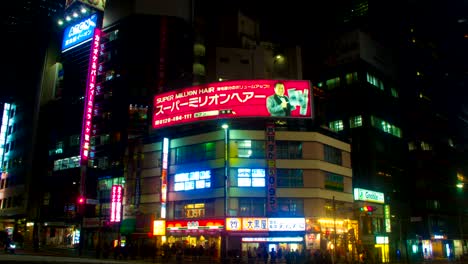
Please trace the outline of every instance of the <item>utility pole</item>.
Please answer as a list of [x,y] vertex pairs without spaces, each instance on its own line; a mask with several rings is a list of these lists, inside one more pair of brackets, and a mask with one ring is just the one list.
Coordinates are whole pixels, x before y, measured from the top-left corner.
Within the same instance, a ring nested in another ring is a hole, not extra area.
[[334,243],[333,241],[334,248],[333,246],[332,264],[336,263],[335,262],[336,256],[337,238],[336,221],[336,209],[335,196],[333,196],[332,203],[333,215],[334,233]]

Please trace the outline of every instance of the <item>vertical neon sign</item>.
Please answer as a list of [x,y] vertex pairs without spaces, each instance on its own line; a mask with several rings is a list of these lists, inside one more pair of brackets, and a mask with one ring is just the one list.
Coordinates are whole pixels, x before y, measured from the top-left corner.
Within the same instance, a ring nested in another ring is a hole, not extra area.
[[81,147],[80,151],[81,163],[82,165],[86,165],[89,157],[90,151],[90,141],[92,129],[92,121],[94,101],[96,80],[97,76],[98,61],[100,50],[101,30],[95,27],[93,39],[91,45],[91,49],[89,61],[88,72],[85,101],[83,114],[83,118],[81,138]]
[[274,124],[268,124],[266,128],[266,155],[268,171],[267,194],[267,208],[269,213],[274,213],[277,211],[277,207],[278,203],[277,204],[276,189],[277,185],[276,180],[277,179],[276,174],[276,152],[275,133],[275,129]]
[[166,212],[167,192],[167,179],[168,161],[169,143],[169,139],[164,137],[163,142],[162,161],[161,182],[161,199],[160,197],[161,203],[161,218],[166,218]]
[[112,186],[111,199],[111,209],[110,222],[120,222],[121,220],[122,190],[122,186],[120,185],[114,185]]

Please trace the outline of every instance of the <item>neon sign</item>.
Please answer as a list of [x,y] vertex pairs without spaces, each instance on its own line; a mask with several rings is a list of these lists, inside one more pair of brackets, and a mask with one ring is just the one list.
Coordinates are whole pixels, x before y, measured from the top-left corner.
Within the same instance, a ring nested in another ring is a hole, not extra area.
[[277,180],[276,159],[276,152],[275,133],[275,129],[274,124],[268,124],[266,130],[266,155],[268,171],[267,194],[267,208],[268,212],[273,213],[277,211],[277,204],[276,189],[277,185],[276,180]]
[[215,219],[213,220],[209,219],[205,220],[199,219],[201,220],[187,220],[167,221],[166,224],[167,230],[171,230],[175,231],[180,230],[220,230],[224,229],[224,223],[225,223],[224,219]]
[[248,217],[246,218],[226,218],[226,230],[229,231],[257,232],[280,231],[305,231],[305,218],[254,218]]
[[[168,126],[200,121],[210,120],[218,118],[268,117],[276,117],[276,111],[270,110],[274,107],[281,107],[282,100],[288,100],[283,104],[288,105],[288,113],[280,117],[295,118],[312,118],[310,85],[309,81],[297,80],[278,81],[276,80],[244,80],[242,81],[230,81],[213,83],[186,88],[156,95],[153,102],[154,106],[153,113],[152,127],[156,129]],[[275,102],[275,87],[279,82],[283,85],[284,95]]]
[[122,197],[122,186],[120,185],[114,185],[112,186],[111,199],[111,209],[110,222],[119,222],[121,221],[121,217]]
[[93,32],[97,25],[97,20],[98,16],[94,13],[92,16],[66,28],[64,32],[64,35],[62,43],[62,52],[68,49],[86,41],[92,38]]
[[85,101],[83,113],[83,120],[81,138],[81,150],[80,148],[81,164],[86,166],[90,152],[90,141],[92,130],[92,121],[94,101],[96,80],[97,74],[98,60],[100,52],[100,48],[101,30],[95,27],[94,31],[94,35],[92,43],[91,48],[88,71],[88,76],[87,80]]
[[166,212],[167,192],[167,182],[168,162],[169,142],[169,138],[164,138],[163,141],[162,161],[161,182],[161,198],[160,196],[161,204],[161,218],[166,218]]

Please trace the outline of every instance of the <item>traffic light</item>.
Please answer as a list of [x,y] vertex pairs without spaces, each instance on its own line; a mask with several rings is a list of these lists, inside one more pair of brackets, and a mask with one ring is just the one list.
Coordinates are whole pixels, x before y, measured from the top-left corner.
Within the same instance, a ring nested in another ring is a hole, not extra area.
[[77,201],[79,205],[81,205],[85,204],[85,200],[86,200],[84,196],[79,196]]
[[369,214],[370,214],[375,211],[377,210],[377,208],[373,206],[364,206],[360,208],[361,213],[362,212],[365,212]]

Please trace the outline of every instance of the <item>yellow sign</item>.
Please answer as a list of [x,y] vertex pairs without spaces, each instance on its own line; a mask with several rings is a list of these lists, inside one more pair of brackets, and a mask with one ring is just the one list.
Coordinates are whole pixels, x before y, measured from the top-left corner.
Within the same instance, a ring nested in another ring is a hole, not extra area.
[[242,223],[241,218],[226,218],[226,230],[229,231],[241,231],[242,229]]
[[153,235],[165,236],[166,234],[166,221],[164,220],[154,220],[153,225]]
[[242,221],[242,230],[245,231],[268,231],[268,224],[267,218],[243,218]]

